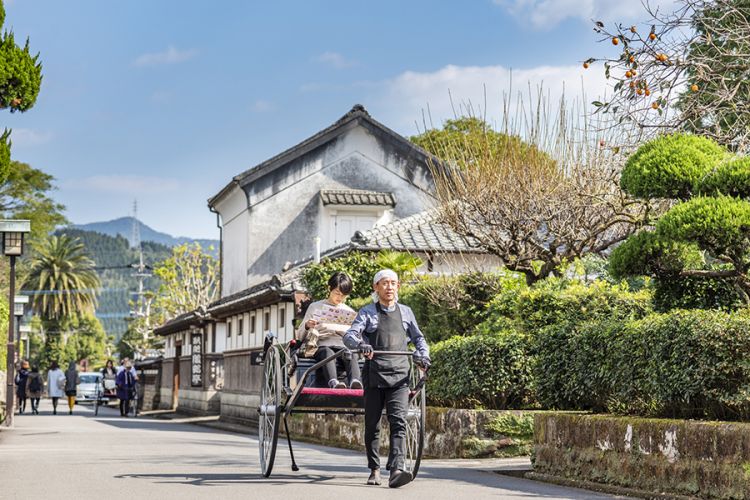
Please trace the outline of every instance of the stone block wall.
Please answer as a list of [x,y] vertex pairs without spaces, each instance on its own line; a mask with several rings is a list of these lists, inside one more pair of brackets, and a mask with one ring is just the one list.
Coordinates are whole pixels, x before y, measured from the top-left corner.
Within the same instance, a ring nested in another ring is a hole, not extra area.
[[554,478],[578,480],[629,488],[652,494],[667,494],[714,499],[750,499],[750,424],[741,423],[709,422],[554,413],[535,415],[535,430],[534,473]]
[[[487,427],[490,422],[503,415],[520,415],[525,412],[513,411],[450,409],[428,406],[425,425],[425,445],[423,456],[431,458],[466,458],[496,456],[512,456],[518,454],[518,443],[513,437],[497,435]],[[294,414],[289,422],[290,434],[297,439],[340,447],[360,450],[364,449],[364,420],[361,416],[304,414]],[[381,422],[381,449],[384,454],[388,448],[388,425],[385,416]]]

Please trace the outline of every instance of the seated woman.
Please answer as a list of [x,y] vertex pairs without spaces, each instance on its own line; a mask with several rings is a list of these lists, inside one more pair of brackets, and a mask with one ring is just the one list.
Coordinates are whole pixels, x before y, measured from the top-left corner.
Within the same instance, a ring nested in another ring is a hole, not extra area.
[[[304,343],[300,351],[307,357],[320,361],[338,351],[346,349],[342,339],[357,313],[344,303],[347,297],[351,293],[353,285],[351,278],[344,272],[336,272],[328,280],[329,292],[328,298],[310,304],[302,322],[296,333],[296,338]],[[356,357],[348,353],[341,357],[346,369],[350,388],[355,389],[362,389],[359,364]],[[338,380],[335,360],[327,363],[321,368],[330,388],[346,388],[346,384]]]

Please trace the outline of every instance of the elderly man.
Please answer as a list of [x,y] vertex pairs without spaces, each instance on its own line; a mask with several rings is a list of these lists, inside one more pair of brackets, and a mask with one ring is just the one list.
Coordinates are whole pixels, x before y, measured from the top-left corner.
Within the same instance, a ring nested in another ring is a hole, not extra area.
[[409,388],[409,361],[404,355],[373,354],[373,351],[406,351],[410,340],[415,346],[414,360],[426,370],[430,363],[428,346],[411,309],[407,306],[398,303],[399,278],[394,271],[386,269],[378,272],[373,279],[373,303],[362,308],[342,340],[349,349],[359,349],[366,358],[363,374],[365,413],[365,441],[368,465],[371,471],[367,484],[380,485],[380,468],[379,445],[381,414],[385,406],[390,429],[390,452],[386,468],[390,472],[389,487],[401,487],[412,480],[412,475],[404,470],[405,443]]

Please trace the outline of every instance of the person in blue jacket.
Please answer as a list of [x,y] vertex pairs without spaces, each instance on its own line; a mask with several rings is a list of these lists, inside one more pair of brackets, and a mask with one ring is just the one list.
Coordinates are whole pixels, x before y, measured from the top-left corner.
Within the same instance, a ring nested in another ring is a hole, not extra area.
[[120,401],[119,406],[121,416],[127,417],[129,410],[130,400],[132,399],[135,386],[135,377],[131,369],[131,364],[129,360],[127,360],[124,365],[124,369],[119,372],[116,376],[117,397]]
[[390,472],[389,487],[401,487],[412,480],[411,474],[404,470],[405,457],[406,419],[408,407],[410,365],[407,357],[400,355],[373,355],[373,351],[407,351],[409,341],[415,345],[414,361],[424,369],[429,368],[430,362],[428,345],[418,326],[413,312],[408,306],[398,303],[399,278],[393,270],[387,269],[378,272],[373,279],[373,303],[362,308],[344,337],[343,342],[349,349],[361,351],[366,359],[362,374],[364,389],[365,419],[365,442],[368,464],[371,472],[366,484],[379,485],[381,481],[379,447],[381,413],[385,407],[390,429],[390,451],[386,467]]

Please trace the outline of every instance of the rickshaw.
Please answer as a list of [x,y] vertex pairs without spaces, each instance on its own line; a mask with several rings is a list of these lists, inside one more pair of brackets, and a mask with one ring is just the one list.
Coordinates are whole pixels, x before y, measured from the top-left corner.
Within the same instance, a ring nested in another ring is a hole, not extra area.
[[[259,444],[261,471],[264,477],[270,477],[274,465],[280,426],[282,419],[290,454],[292,471],[300,470],[295,461],[287,420],[291,414],[306,413],[333,415],[364,415],[363,389],[333,389],[326,387],[317,387],[312,383],[315,372],[327,362],[334,361],[350,352],[354,355],[360,353],[343,349],[318,362],[312,359],[304,358],[298,352],[298,344],[293,340],[284,345],[279,343],[275,335],[271,333],[265,339],[261,361],[264,371],[264,375],[259,408]],[[415,478],[419,470],[424,444],[425,420],[425,391],[426,373],[413,364],[413,351],[374,351],[374,356],[410,356],[410,388],[405,447],[405,470]]]

